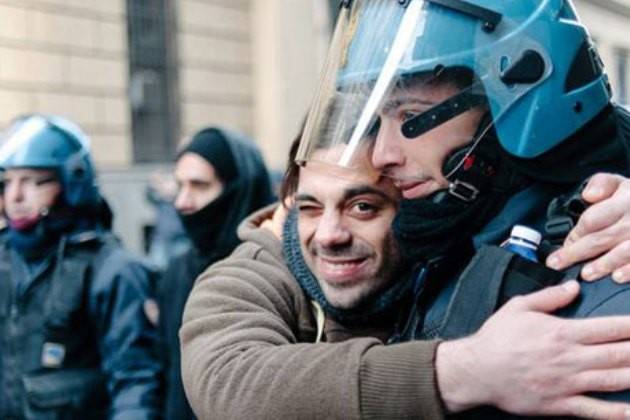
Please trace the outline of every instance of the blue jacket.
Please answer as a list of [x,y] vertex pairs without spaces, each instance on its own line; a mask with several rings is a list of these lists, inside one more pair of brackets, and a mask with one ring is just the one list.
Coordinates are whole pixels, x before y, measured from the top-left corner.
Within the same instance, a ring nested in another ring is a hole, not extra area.
[[[498,245],[507,238],[511,229],[514,224],[525,224],[543,232],[546,210],[551,197],[558,192],[539,186],[533,186],[512,197],[500,214],[491,221],[474,239],[474,245],[477,250],[484,245]],[[618,284],[608,277],[595,283],[582,282],[580,296],[574,303],[558,312],[559,316],[571,318],[589,318],[610,315],[630,315],[630,284]],[[425,302],[422,338],[437,338],[444,329],[445,320],[451,316],[451,303],[460,278],[455,276],[432,298]],[[492,409],[488,411],[482,410],[470,412],[467,418],[508,418],[512,416]],[[489,276],[477,275],[474,282],[483,295],[492,294]],[[630,391],[596,395],[599,398],[630,402]],[[568,270],[564,280],[576,278],[580,266]],[[472,307],[483,304],[471,296],[469,303]],[[465,314],[466,310],[460,312]]]
[[155,353],[156,331],[145,315],[144,302],[151,297],[149,270],[123,249],[111,233],[99,231],[83,231],[78,234],[63,237],[46,256],[35,263],[26,260],[5,241],[0,242],[0,304],[1,369],[0,417],[33,418],[46,419],[60,412],[73,418],[152,419],[160,418],[159,407],[161,366]]

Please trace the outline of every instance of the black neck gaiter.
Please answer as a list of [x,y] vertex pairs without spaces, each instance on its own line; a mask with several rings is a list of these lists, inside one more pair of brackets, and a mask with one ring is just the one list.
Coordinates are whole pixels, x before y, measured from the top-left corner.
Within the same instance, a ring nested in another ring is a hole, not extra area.
[[418,262],[431,260],[442,256],[461,244],[470,241],[471,236],[490,220],[504,205],[507,200],[507,195],[493,192],[481,196],[472,203],[466,203],[455,198],[445,196],[446,193],[440,193],[442,200],[435,203],[431,198],[408,200],[403,200],[393,223],[393,231],[405,259]]
[[235,189],[233,184],[227,185],[221,195],[196,212],[188,215],[178,214],[181,220],[185,230],[196,248],[203,256],[212,253],[220,252],[223,245],[228,249],[231,245],[229,244],[221,244],[226,241],[231,241],[231,239],[221,237],[225,236],[223,223],[225,222],[227,213],[231,207]]

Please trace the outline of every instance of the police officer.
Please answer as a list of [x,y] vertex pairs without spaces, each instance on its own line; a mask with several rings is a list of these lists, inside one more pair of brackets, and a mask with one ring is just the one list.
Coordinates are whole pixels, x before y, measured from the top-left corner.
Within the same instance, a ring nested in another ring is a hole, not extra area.
[[76,125],[56,116],[30,115],[16,120],[8,130],[0,151],[0,166],[3,170],[3,195],[8,228],[0,240],[0,417],[22,419],[99,418],[128,419],[144,419],[157,418],[160,366],[153,352],[156,333],[144,314],[143,304],[149,295],[149,271],[122,248],[110,231],[112,215],[95,182],[94,168],[89,153],[88,139]]
[[[393,227],[406,256],[419,264],[415,283],[407,286],[418,294],[400,339],[455,338],[475,332],[473,318],[483,312],[487,316],[506,299],[501,281],[489,282],[501,265],[498,259],[484,266],[490,271],[471,271],[471,286],[458,275],[483,245],[496,244],[507,238],[514,223],[525,223],[545,233],[550,244],[561,244],[580,212],[561,196],[579,194],[580,183],[598,171],[628,173],[629,114],[611,102],[611,91],[600,58],[569,0],[522,1],[518,0],[359,0],[343,2],[323,87],[308,119],[298,158],[303,164],[323,156],[313,151],[336,144],[345,150],[336,161],[325,161],[350,168],[357,164],[362,146],[370,142],[373,165],[395,180],[405,199]],[[471,339],[439,346],[437,356],[438,383],[448,410],[457,411],[479,404],[495,404],[506,410],[522,414],[557,413],[609,418],[619,416],[621,408],[580,397],[579,376],[566,388],[550,388],[545,400],[535,399],[526,381],[531,375],[511,376],[495,364],[497,352],[520,342],[521,353],[514,356],[514,366],[536,365],[536,344],[526,337],[509,337],[511,330],[506,322],[502,339],[477,357],[461,359],[461,354],[473,355]],[[614,284],[610,278],[582,288],[583,297],[564,314],[579,317],[630,313],[627,297],[630,288]],[[588,382],[599,390],[614,391],[622,390],[621,369],[602,369]],[[464,373],[498,392],[499,398],[488,401],[488,390],[482,386],[462,387],[463,381],[447,381]],[[576,330],[569,339],[578,345],[585,332]],[[571,351],[554,355],[571,365]],[[453,300],[462,289],[470,292],[461,300]],[[567,305],[566,301],[548,306],[548,311]],[[491,376],[496,384],[482,382]],[[443,328],[454,318],[453,328]],[[553,278],[551,271],[541,278]],[[628,394],[615,396],[628,400]]]

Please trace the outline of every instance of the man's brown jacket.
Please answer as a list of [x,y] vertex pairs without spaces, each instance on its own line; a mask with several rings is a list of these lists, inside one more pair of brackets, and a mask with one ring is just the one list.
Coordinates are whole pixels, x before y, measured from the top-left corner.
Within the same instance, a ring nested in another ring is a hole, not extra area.
[[230,257],[213,265],[200,276],[187,302],[181,331],[183,382],[190,402],[197,416],[202,419],[385,419],[407,418],[440,419],[444,414],[436,383],[434,361],[437,342],[413,342],[386,346],[378,338],[379,332],[340,330],[344,328],[327,318],[324,323],[322,342],[316,343],[318,332],[317,312],[287,268],[282,256],[281,243],[272,233],[258,226],[272,215],[273,208],[266,208],[249,217],[239,228],[239,236],[243,242]]

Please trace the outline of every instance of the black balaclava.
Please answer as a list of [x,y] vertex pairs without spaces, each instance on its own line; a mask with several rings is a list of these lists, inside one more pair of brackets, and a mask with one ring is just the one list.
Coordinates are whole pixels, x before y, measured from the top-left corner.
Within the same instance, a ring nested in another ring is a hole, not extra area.
[[223,190],[220,196],[195,213],[187,215],[180,215],[184,228],[198,251],[206,257],[218,258],[229,254],[238,243],[236,232],[239,223],[250,213],[274,201],[269,176],[260,153],[251,140],[241,135],[223,129],[209,128],[198,132],[189,144],[179,152],[178,156],[188,153],[195,153],[203,158],[214,167],[218,177],[223,182]]
[[[600,115],[560,145],[549,152],[535,159],[517,159],[507,154],[499,144],[495,134],[492,130],[479,142],[480,154],[494,165],[494,174],[477,199],[468,204],[442,192],[427,198],[403,201],[393,224],[394,233],[406,257],[418,261],[427,260],[444,255],[464,241],[469,240],[500,211],[508,200],[517,192],[534,183],[542,183],[561,190],[573,187],[596,172],[607,171],[628,173],[627,152],[623,143],[619,140],[616,119],[611,107],[607,107]],[[557,162],[567,162],[560,166]]]

